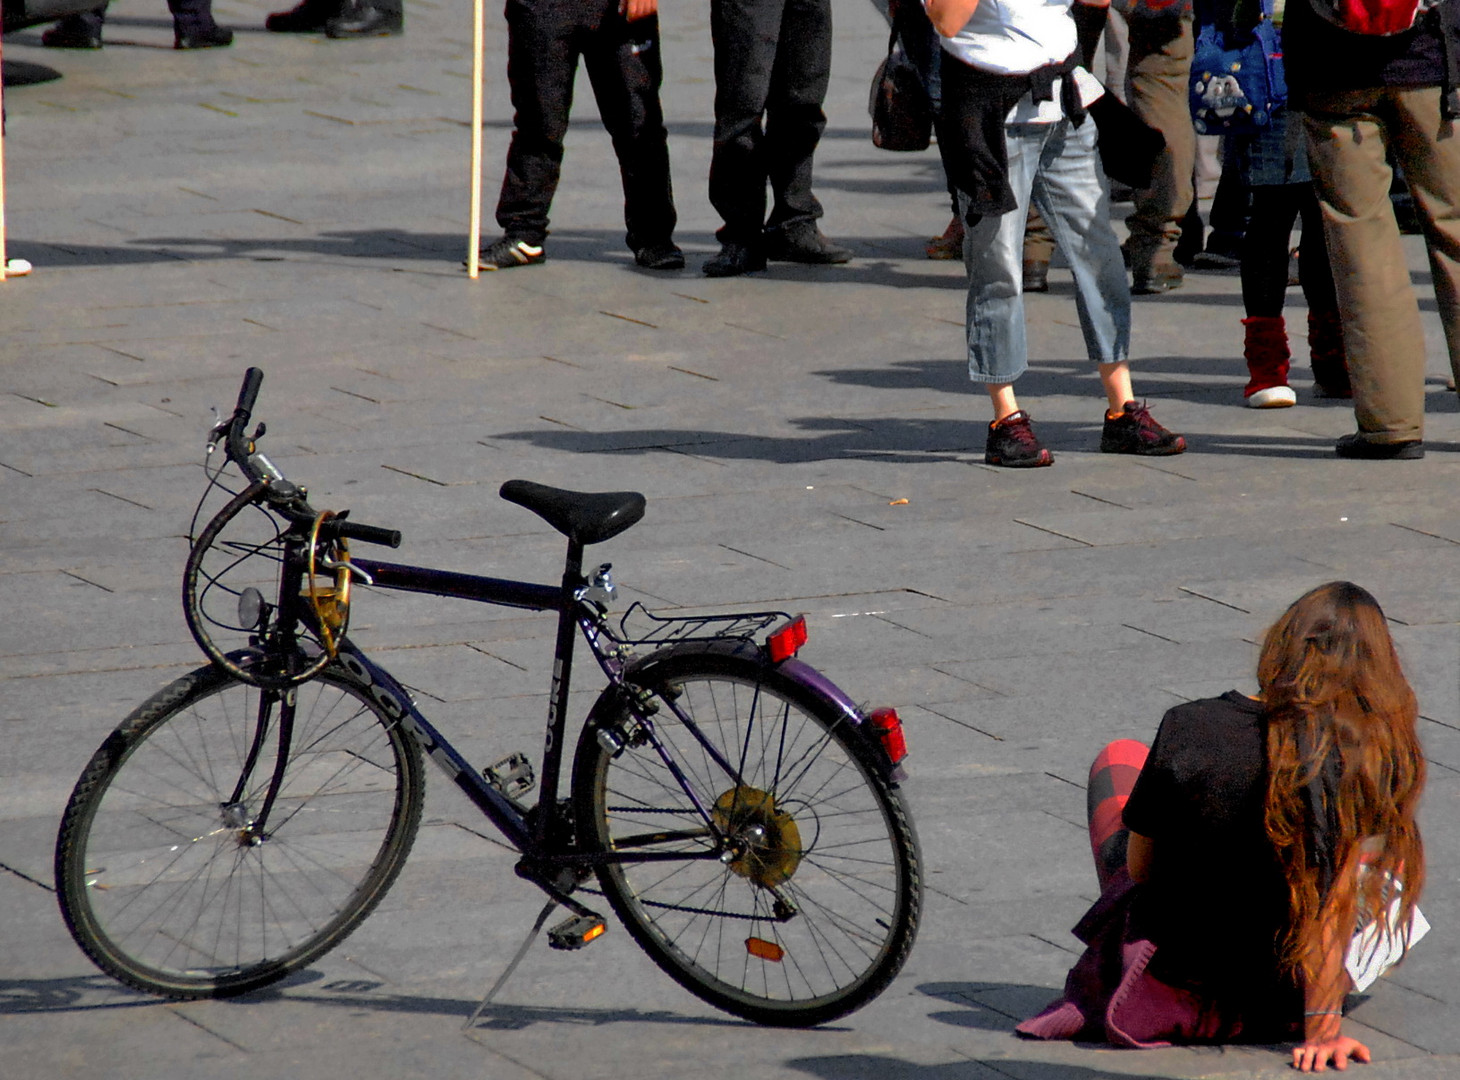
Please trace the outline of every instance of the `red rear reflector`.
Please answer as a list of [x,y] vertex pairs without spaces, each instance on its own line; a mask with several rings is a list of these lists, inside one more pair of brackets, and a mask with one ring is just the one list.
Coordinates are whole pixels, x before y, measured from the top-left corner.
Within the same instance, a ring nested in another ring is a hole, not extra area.
[[784,955],[784,949],[775,943],[754,937],[746,938],[746,947],[749,954],[758,958],[774,962],[780,962]]
[[767,651],[773,663],[778,663],[794,656],[807,641],[808,635],[804,616],[798,615],[790,622],[770,635],[767,641]]
[[907,755],[908,751],[901,721],[895,709],[887,707],[874,710],[869,714],[868,719],[892,765],[898,765]]

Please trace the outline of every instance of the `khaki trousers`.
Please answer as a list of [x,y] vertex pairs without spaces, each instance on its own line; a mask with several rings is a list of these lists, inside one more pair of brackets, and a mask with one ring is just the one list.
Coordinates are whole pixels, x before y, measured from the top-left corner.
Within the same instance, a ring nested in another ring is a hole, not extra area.
[[1169,263],[1181,232],[1181,221],[1192,201],[1196,138],[1188,102],[1190,72],[1194,43],[1191,17],[1159,16],[1129,19],[1128,105],[1149,125],[1159,130],[1166,139],[1166,148],[1156,161],[1151,188],[1135,192],[1134,209],[1128,220],[1130,265],[1136,273],[1148,271],[1155,262]]
[[1392,171],[1385,158],[1391,148],[1409,184],[1424,232],[1435,296],[1453,372],[1460,376],[1460,140],[1452,123],[1441,118],[1439,87],[1413,89],[1381,88],[1304,94],[1303,102],[1310,164],[1320,200],[1338,302],[1359,432],[1369,441],[1386,444],[1423,439],[1426,354],[1418,304],[1389,195]]

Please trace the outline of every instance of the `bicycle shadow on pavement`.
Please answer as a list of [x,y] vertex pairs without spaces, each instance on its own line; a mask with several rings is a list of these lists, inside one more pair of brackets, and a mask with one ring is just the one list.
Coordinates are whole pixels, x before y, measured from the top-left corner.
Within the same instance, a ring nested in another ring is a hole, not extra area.
[[55,1012],[77,1012],[167,1005],[166,999],[131,990],[105,975],[95,975],[46,979],[14,979],[0,980],[0,1016]]
[[[371,1011],[467,1018],[477,1009],[477,998],[429,996],[395,992],[378,994],[384,983],[366,980],[336,980],[324,982],[324,973],[310,969],[292,974],[277,984],[233,998],[183,1003],[133,990],[102,974],[48,979],[0,980],[0,1016],[42,1013],[64,1013],[175,1006],[182,1003],[218,1008],[257,1007],[279,1003],[308,1004]],[[575,1008],[496,1003],[483,1010],[471,1030],[518,1031],[543,1023],[595,1026],[624,1023],[652,1023],[711,1027],[754,1028],[749,1022],[728,1016],[695,1016],[660,1010]]]

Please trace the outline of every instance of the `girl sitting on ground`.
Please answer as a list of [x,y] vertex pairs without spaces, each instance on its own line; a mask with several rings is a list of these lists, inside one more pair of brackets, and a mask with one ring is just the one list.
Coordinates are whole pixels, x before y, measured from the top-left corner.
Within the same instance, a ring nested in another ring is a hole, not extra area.
[[[1368,592],[1348,582],[1334,582],[1305,593],[1268,631],[1258,661],[1259,698],[1235,692],[1174,707],[1164,717],[1151,750],[1130,739],[1113,743],[1095,759],[1089,791],[1091,840],[1103,893],[1074,931],[1089,948],[1068,975],[1064,996],[1016,1029],[1027,1037],[1093,1039],[1133,1048],[1204,1042],[1298,1040],[1291,1062],[1304,1072],[1370,1059],[1367,1046],[1342,1033],[1342,1005],[1352,985],[1345,963],[1354,929],[1400,899],[1393,927],[1408,928],[1424,881],[1424,855],[1415,815],[1426,772],[1416,732],[1417,702],[1403,673],[1379,605]],[[1400,928],[1397,942],[1407,949],[1410,931]]]

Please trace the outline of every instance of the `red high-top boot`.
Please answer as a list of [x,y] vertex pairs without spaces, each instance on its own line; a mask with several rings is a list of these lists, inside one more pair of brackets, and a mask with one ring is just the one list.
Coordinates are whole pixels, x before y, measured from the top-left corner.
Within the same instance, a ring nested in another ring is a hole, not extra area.
[[1242,320],[1245,332],[1244,356],[1251,377],[1244,391],[1245,404],[1251,408],[1280,408],[1295,405],[1296,397],[1287,380],[1290,356],[1284,317],[1249,317]]

